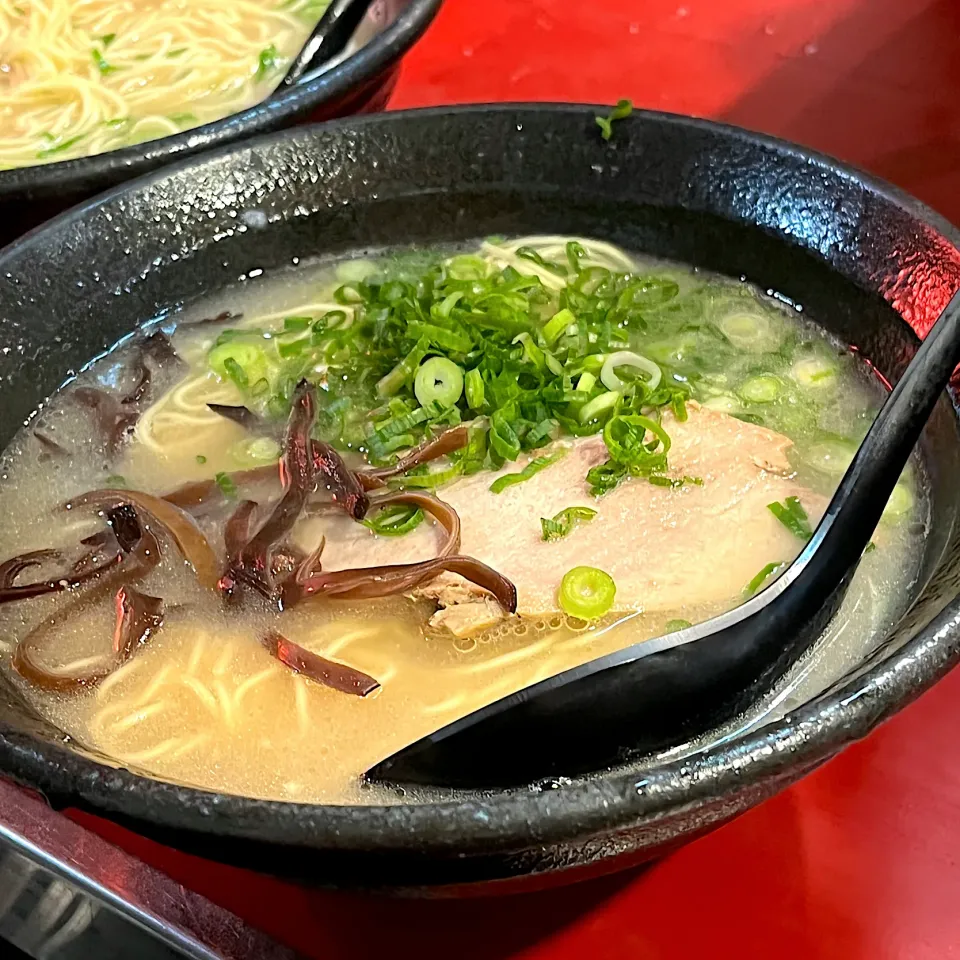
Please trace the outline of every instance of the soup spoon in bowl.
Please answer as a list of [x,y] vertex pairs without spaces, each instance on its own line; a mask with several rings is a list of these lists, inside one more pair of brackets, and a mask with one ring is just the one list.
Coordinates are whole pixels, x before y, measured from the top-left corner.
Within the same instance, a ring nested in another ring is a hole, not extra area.
[[678,743],[736,715],[765,690],[819,638],[840,605],[889,498],[936,403],[960,361],[960,293],[955,293],[879,412],[840,483],[812,537],[793,563],[765,590],[729,612],[662,637],[647,640],[583,664],[496,701],[432,733],[373,767],[365,777],[374,781],[470,788],[492,788],[521,784],[551,776],[581,774]]

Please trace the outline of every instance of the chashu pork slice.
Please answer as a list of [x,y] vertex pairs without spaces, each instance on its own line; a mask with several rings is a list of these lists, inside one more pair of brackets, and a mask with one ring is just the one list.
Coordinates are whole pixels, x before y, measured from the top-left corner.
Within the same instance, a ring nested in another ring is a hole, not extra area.
[[[519,615],[537,616],[558,611],[557,590],[566,571],[583,564],[605,570],[617,583],[615,609],[669,612],[682,617],[684,611],[733,605],[742,595],[743,588],[766,563],[792,560],[802,545],[767,509],[767,504],[797,495],[815,523],[825,503],[796,482],[786,455],[792,441],[778,433],[690,403],[686,422],[667,414],[662,422],[673,443],[668,456],[670,476],[701,478],[702,486],[688,482],[678,487],[664,487],[634,477],[600,498],[591,497],[585,478],[590,468],[608,459],[602,436],[562,441],[535,455],[566,448],[564,457],[526,481],[494,494],[489,487],[499,474],[518,472],[527,460],[509,464],[500,473],[480,472],[441,489],[438,495],[457,509],[462,525],[461,553],[481,559],[517,586]],[[327,570],[419,561],[434,556],[443,532],[426,523],[403,537],[382,537],[342,516],[324,515],[302,532],[302,545],[315,545],[321,533],[327,537],[322,563]],[[444,574],[418,592],[439,602],[442,608],[433,620],[461,636],[490,625],[504,614],[490,596],[453,574]],[[598,514],[560,540],[543,542],[540,520],[571,506],[591,506]]]

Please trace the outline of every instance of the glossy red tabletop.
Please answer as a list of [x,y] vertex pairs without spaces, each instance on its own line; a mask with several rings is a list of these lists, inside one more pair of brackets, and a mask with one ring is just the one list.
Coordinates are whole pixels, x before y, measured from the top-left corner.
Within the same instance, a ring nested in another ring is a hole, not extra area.
[[[492,901],[411,902],[314,892],[174,853],[88,817],[77,818],[310,957],[327,960],[375,958],[570,960],[612,958],[843,958],[847,960],[960,957],[960,670],[866,740],[775,799],[647,869],[555,891]],[[642,106],[721,119],[808,144],[890,179],[960,224],[960,0],[448,0],[434,26],[406,62],[393,107],[504,100],[614,101],[625,96]]]

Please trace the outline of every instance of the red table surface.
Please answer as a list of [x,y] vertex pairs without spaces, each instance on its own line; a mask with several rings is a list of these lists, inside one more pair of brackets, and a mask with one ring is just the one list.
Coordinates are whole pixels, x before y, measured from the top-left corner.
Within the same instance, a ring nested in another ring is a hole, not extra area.
[[[77,818],[300,951],[317,958],[527,958],[533,960],[624,958],[942,958],[960,956],[960,750],[954,734],[960,722],[960,678],[958,671],[865,741],[794,787],[719,830],[646,869],[549,892],[479,902],[411,902],[312,891],[176,853],[84,815]],[[960,223],[960,0],[448,0],[434,25],[407,61],[391,105],[396,108],[459,102],[521,100],[613,101],[626,96],[641,106],[716,118],[800,141],[884,176]]]

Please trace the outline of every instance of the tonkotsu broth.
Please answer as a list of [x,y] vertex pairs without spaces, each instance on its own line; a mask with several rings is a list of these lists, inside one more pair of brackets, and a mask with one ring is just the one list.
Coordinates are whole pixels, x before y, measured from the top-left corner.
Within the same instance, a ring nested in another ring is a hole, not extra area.
[[[175,550],[167,548],[160,564],[136,588],[167,601],[165,625],[131,660],[95,688],[71,694],[46,694],[9,672],[37,709],[87,749],[152,776],[231,793],[296,801],[358,803],[392,798],[360,786],[361,772],[404,745],[486,703],[584,661],[671,629],[670,620],[702,620],[740,602],[740,595],[704,605],[695,594],[702,571],[691,570],[689,601],[677,609],[614,610],[591,623],[557,614],[510,619],[462,638],[427,624],[434,602],[401,597],[361,601],[315,600],[277,614],[256,603],[226,607],[218,593],[202,589]],[[373,270],[368,260],[301,268],[295,275],[233,292],[167,328],[176,352],[190,367],[155,374],[153,401],[116,455],[90,440],[91,415],[70,398],[79,387],[97,385],[121,395],[130,388],[135,345],[122,345],[55,396],[9,447],[0,487],[5,506],[0,535],[2,557],[50,546],[70,547],[99,526],[91,510],[64,522],[56,507],[78,493],[118,483],[162,495],[186,482],[251,467],[256,461],[245,429],[204,409],[205,403],[241,404],[246,398],[240,387],[209,372],[208,353],[225,328],[282,330],[284,317],[317,317],[338,308],[332,290]],[[759,421],[795,441],[792,459],[809,497],[811,524],[839,478],[843,464],[883,397],[867,370],[792,309],[742,285],[675,266],[640,259],[631,261],[633,272],[675,280],[677,317],[623,332],[631,348],[655,361],[707,409]],[[841,614],[819,646],[817,675],[804,674],[808,695],[815,694],[865,654],[877,633],[897,615],[896,600],[916,571],[927,511],[918,484],[909,474],[856,577]],[[294,673],[268,653],[259,640],[272,627],[314,652],[375,677],[382,687],[367,697],[350,696]],[[75,618],[42,645],[45,667],[69,672],[110,651],[113,623],[108,610]],[[709,353],[695,322],[712,323],[710,310],[730,300],[764,322],[745,334],[774,337],[758,351],[743,345],[736,363]],[[62,595],[0,606],[6,654],[36,623],[76,598]],[[794,557],[803,542],[774,522],[778,554],[751,557],[752,569]],[[243,320],[191,326],[191,322],[226,309],[243,312]],[[434,256],[386,261],[395,275],[406,275]],[[516,264],[517,244],[484,248],[486,257]],[[555,239],[526,240],[548,263],[556,257]],[[74,453],[64,460],[34,438],[38,426],[44,436]],[[263,440],[254,454],[275,459],[278,448]],[[647,480],[636,476],[622,482],[645,496]],[[598,246],[600,262],[627,255]],[[204,526],[220,557],[223,542]],[[321,402],[336,400],[335,378]],[[830,383],[818,386],[817,374],[829,369]],[[378,538],[393,549],[402,538]],[[497,475],[518,469],[509,462]]]

